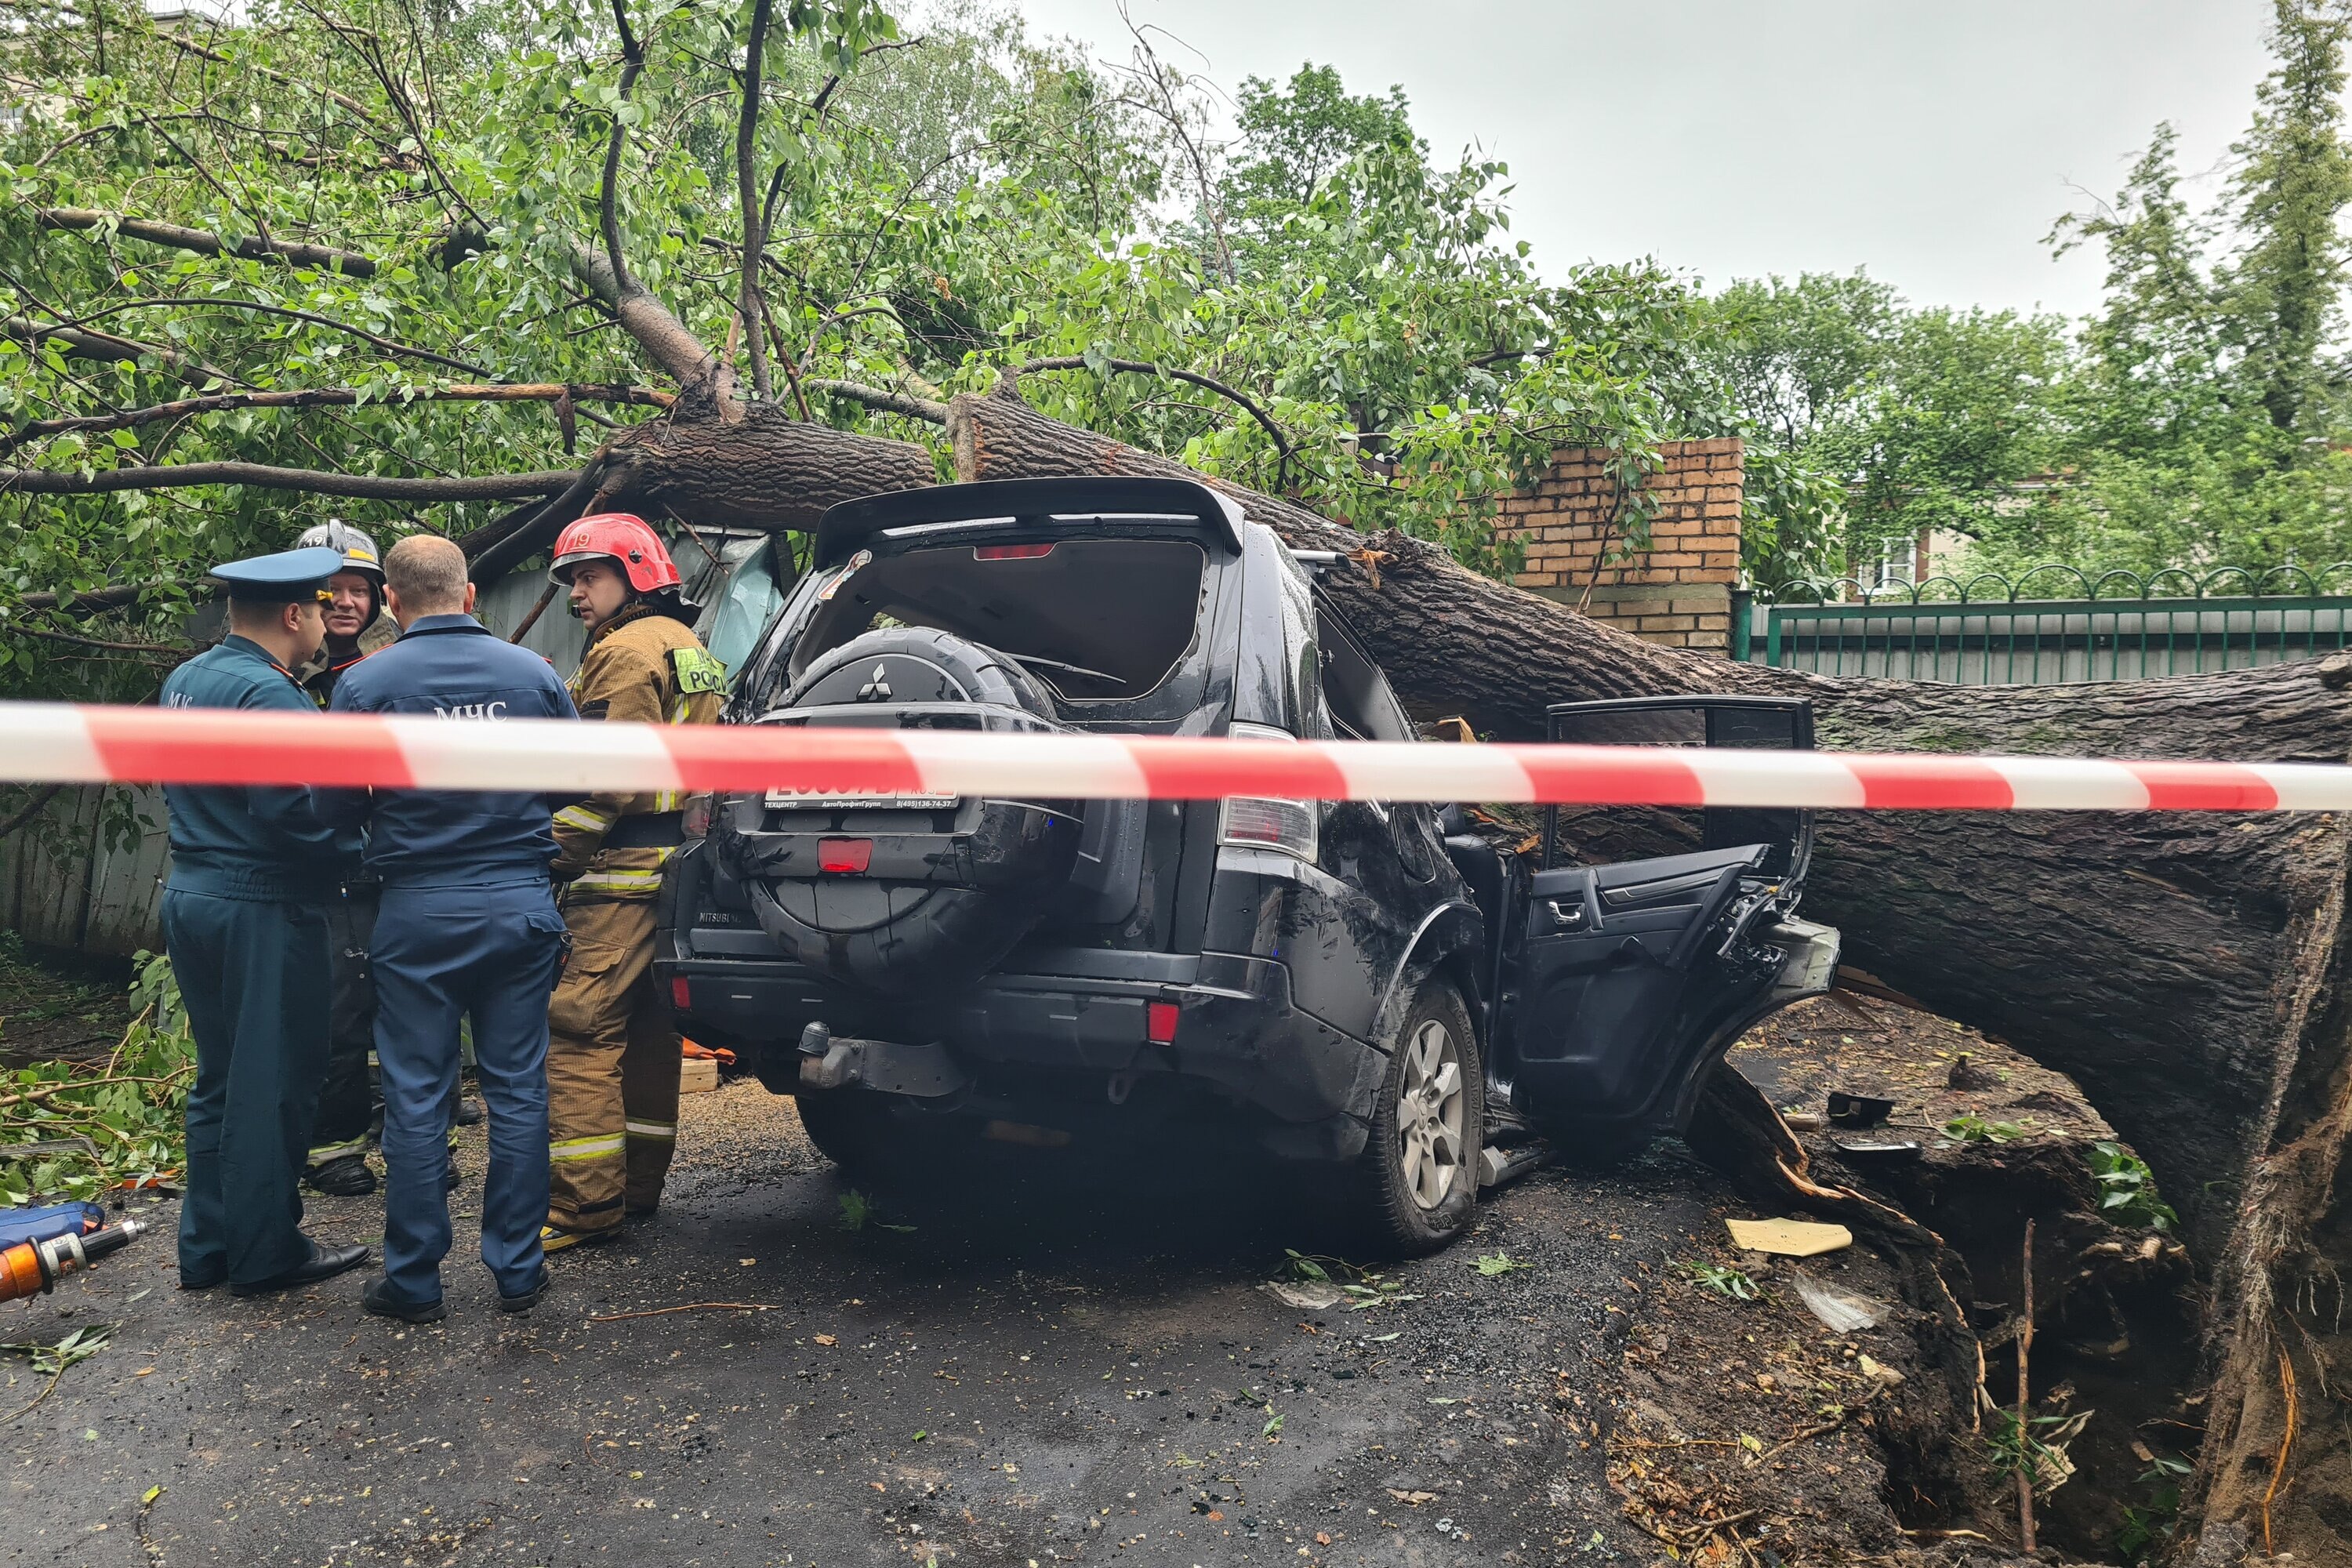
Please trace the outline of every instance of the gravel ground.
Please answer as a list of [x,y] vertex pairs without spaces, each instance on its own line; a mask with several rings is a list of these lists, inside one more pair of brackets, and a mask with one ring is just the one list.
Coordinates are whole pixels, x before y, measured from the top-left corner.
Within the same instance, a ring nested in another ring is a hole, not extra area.
[[[1678,1262],[1730,1259],[1720,1218],[1755,1213],[1674,1144],[1606,1177],[1542,1172],[1485,1204],[1477,1233],[1447,1253],[1368,1279],[1390,1302],[1361,1311],[1286,1306],[1260,1288],[1293,1247],[1313,1253],[1328,1220],[1266,1170],[1165,1173],[1066,1150],[984,1162],[953,1190],[845,1227],[842,1181],[805,1142],[790,1104],[741,1081],[687,1101],[669,1205],[615,1245],[557,1258],[555,1293],[529,1318],[502,1317],[462,1246],[448,1269],[451,1319],[419,1330],[362,1316],[353,1279],[277,1301],[177,1292],[164,1237],[37,1300],[0,1308],[0,1340],[53,1342],[79,1325],[119,1323],[113,1341],[28,1415],[0,1427],[6,1562],[147,1568],[203,1563],[336,1564],[1356,1563],[1428,1565],[1659,1561],[1665,1542],[1699,1561],[1843,1562],[1903,1544],[1885,1506],[1858,1352],[1903,1366],[1901,1330],[1832,1337],[1787,1298],[1730,1301],[1688,1280]],[[310,1225],[321,1237],[373,1237],[382,1209],[372,1200],[314,1200]],[[1865,1293],[1890,1291],[1878,1260],[1863,1248],[1808,1264]],[[17,1363],[0,1397],[22,1405],[41,1383]],[[479,1130],[469,1130],[462,1167],[478,1180]],[[768,1309],[659,1311],[709,1301]],[[1827,1404],[1853,1411],[1814,1435]]]

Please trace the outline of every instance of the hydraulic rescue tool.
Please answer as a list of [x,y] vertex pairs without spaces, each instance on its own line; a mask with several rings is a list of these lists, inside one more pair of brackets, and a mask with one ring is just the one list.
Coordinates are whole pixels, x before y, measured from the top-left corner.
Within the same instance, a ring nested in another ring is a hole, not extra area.
[[95,1205],[76,1205],[0,1215],[0,1302],[52,1291],[58,1280],[127,1246],[148,1228],[136,1219],[124,1219],[106,1227],[87,1230],[80,1212]]

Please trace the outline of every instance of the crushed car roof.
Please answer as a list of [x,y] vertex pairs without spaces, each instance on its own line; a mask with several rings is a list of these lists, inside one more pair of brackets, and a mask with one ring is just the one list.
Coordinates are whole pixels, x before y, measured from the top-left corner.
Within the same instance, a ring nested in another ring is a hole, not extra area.
[[1243,513],[1239,506],[1199,481],[1177,479],[1083,477],[989,481],[888,492],[837,504],[824,514],[815,531],[814,566],[836,565],[885,532],[904,528],[1001,520],[1013,523],[1087,519],[1185,519],[1202,521],[1229,550],[1241,552]]

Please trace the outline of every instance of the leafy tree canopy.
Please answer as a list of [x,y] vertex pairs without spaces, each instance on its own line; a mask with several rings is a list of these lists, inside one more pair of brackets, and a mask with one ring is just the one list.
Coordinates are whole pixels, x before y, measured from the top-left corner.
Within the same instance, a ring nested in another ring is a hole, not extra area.
[[2352,562],[2352,420],[2343,331],[2352,160],[2343,137],[2344,48],[2352,8],[2277,0],[2272,39],[2274,62],[2215,205],[2200,212],[2183,193],[2175,132],[2161,124],[2113,203],[2062,219],[2051,237],[2056,250],[2096,244],[2107,258],[2104,306],[2086,320],[1913,308],[1866,273],[1739,282],[1713,296],[1712,353],[1752,420],[1841,492],[1812,559],[1789,568],[1864,570],[1887,542],[1930,531],[1960,542],[1958,574],[2064,561],[2086,573]]
[[[277,545],[330,510],[381,528],[468,532],[564,489],[592,449],[651,420],[728,422],[752,410],[939,444],[939,401],[1017,371],[1029,399],[1054,413],[1368,526],[1401,525],[1501,569],[1492,500],[1566,442],[1621,451],[1629,535],[1642,531],[1640,480],[1662,439],[1742,428],[1743,416],[1698,341],[1709,316],[1682,280],[1653,263],[1580,266],[1547,281],[1508,236],[1507,170],[1493,159],[1432,160],[1401,95],[1352,97],[1328,67],[1242,87],[1236,143],[1214,141],[1203,87],[1139,34],[1124,65],[1028,38],[1013,15],[964,0],[903,25],[868,0],[622,0],[606,9],[527,0],[418,8],[375,0],[263,0],[231,21],[158,20],[127,0],[28,0],[0,47],[19,113],[1,141],[0,401],[11,534],[0,548],[1,678],[43,690],[66,679],[52,654],[73,650],[78,676],[138,684],[142,652],[59,640],[163,641],[182,584],[205,563]],[[93,624],[75,595],[156,581],[166,584]],[[1766,442],[1759,493],[1819,498]]]

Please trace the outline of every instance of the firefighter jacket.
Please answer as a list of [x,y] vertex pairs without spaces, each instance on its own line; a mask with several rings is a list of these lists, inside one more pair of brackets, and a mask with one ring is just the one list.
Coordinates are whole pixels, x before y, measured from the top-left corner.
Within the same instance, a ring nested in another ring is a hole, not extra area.
[[[726,668],[679,621],[641,604],[624,610],[596,632],[569,687],[582,719],[675,724],[716,722],[725,700]],[[650,900],[656,896],[665,865],[681,841],[681,796],[675,792],[625,794],[609,792],[593,795],[554,814],[555,878],[566,886],[565,904],[613,900]]]
[[325,643],[314,656],[292,672],[297,682],[310,694],[321,710],[330,707],[334,688],[341,675],[361,660],[392,645],[400,637],[399,627],[388,613],[381,610],[361,632],[352,655],[339,659]]

